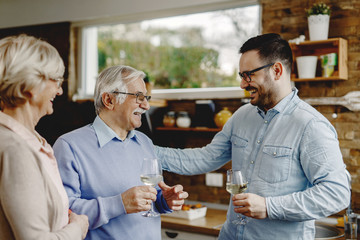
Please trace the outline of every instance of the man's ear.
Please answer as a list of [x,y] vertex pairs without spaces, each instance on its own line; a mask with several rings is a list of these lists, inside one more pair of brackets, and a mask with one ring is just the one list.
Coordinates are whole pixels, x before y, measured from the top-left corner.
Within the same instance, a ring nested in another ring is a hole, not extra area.
[[106,93],[103,93],[101,97],[102,97],[102,103],[104,104],[105,108],[110,109],[108,110],[113,110],[115,105],[115,98],[110,93],[104,92]]
[[280,62],[276,62],[272,67],[275,77],[275,80],[279,80],[280,78],[284,73],[284,67],[282,63]]

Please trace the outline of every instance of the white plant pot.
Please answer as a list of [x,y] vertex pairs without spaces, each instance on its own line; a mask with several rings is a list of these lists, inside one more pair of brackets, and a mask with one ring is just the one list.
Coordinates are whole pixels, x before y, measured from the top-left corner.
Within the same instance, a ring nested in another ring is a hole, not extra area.
[[328,15],[318,14],[320,15],[312,15],[308,17],[308,23],[310,40],[312,41],[317,40],[324,40],[328,39],[329,23],[330,16]]
[[302,56],[296,58],[298,74],[299,79],[300,78],[315,78],[316,72],[317,63],[318,57],[316,56]]

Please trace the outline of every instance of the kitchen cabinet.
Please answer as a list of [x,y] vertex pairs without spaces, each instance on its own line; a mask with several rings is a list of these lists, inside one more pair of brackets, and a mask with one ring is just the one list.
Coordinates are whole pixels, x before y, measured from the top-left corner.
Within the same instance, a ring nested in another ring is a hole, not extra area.
[[205,217],[194,219],[192,220],[181,218],[170,217],[165,214],[161,214],[161,222],[162,230],[161,228],[162,239],[171,239],[202,240],[217,240],[221,228],[226,219],[227,210],[207,208],[207,212]]
[[163,228],[162,230],[161,228],[161,234],[162,240],[168,240],[172,239],[181,240],[216,240],[217,238],[218,237],[208,235],[193,233],[181,231],[170,229]]
[[[313,81],[327,81],[344,80],[348,80],[348,43],[346,39],[340,38],[331,38],[331,39],[315,41],[305,41],[298,44],[290,43],[290,46],[292,50],[294,59],[293,69],[293,73],[291,77],[292,81],[296,82]],[[330,53],[336,53],[338,58],[338,63],[333,74],[329,77],[322,77],[321,70],[321,65],[320,60],[318,61],[316,74],[315,78],[310,78],[302,79],[298,78],[296,63],[296,57],[303,56],[318,56]]]
[[193,128],[163,127],[157,127],[154,135],[153,142],[157,145],[165,147],[182,148],[187,148],[202,147],[211,142],[215,135],[217,133],[222,130],[219,128],[207,128],[197,127]]
[[211,141],[214,136],[218,132],[222,130],[219,128],[212,128],[198,127],[190,128],[168,127],[156,127],[153,142],[157,145],[167,147],[181,148],[194,147],[202,147],[211,142]]
[[221,128],[215,128],[199,127],[189,128],[171,127],[157,127],[156,130],[161,131],[185,131],[202,132],[217,132],[221,131]]

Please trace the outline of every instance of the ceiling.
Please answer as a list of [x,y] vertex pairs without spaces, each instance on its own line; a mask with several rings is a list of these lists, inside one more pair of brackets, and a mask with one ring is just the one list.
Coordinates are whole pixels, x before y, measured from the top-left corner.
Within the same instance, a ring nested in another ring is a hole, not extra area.
[[250,5],[258,0],[164,0],[30,0],[0,0],[0,28],[6,28],[42,24],[60,22],[71,22],[82,25],[115,21],[119,22],[124,19],[128,21],[141,17],[152,18],[152,15],[156,15],[156,17],[176,15],[200,11],[207,11],[221,7],[228,8],[241,5]]

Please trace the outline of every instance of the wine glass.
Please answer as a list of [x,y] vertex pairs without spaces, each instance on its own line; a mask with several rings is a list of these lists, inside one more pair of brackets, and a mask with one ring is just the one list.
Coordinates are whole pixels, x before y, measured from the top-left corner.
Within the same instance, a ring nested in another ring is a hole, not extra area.
[[[227,170],[227,175],[226,190],[231,194],[237,194],[242,193],[247,189],[247,185],[248,183],[240,170],[234,170],[231,169]],[[237,213],[237,219],[232,222],[235,224],[239,224],[243,225],[247,223],[247,221],[245,218],[241,218],[239,213],[238,215]]]
[[[146,185],[154,187],[161,181],[163,180],[162,174],[162,170],[161,166],[156,158],[144,158],[143,164],[142,165],[140,178],[142,182]],[[154,211],[154,203],[151,204],[151,209],[147,212],[143,214],[142,215],[142,216],[147,217],[156,217],[160,216],[160,214]]]

